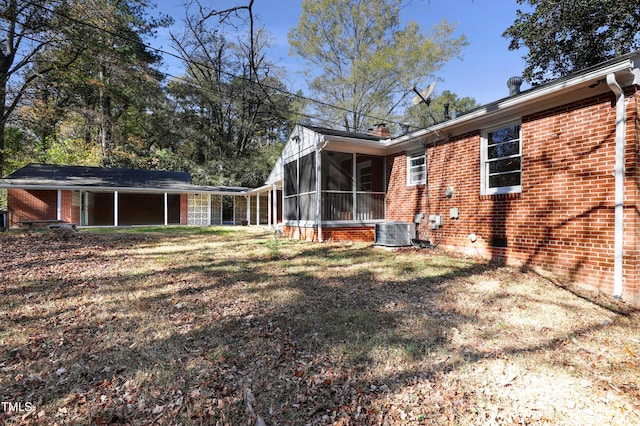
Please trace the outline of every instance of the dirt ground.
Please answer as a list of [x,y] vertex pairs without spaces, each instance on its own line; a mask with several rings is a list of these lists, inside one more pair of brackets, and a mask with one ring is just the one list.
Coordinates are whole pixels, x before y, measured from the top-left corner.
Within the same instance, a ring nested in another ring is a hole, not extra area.
[[107,425],[254,424],[262,420],[269,425],[333,424],[340,425],[398,424],[491,425],[631,425],[640,424],[640,314],[629,306],[600,295],[560,287],[534,274],[431,250],[386,250],[363,244],[313,244],[283,239],[256,228],[173,228],[104,233],[37,232],[32,234],[2,233],[0,241],[0,423],[9,424]]

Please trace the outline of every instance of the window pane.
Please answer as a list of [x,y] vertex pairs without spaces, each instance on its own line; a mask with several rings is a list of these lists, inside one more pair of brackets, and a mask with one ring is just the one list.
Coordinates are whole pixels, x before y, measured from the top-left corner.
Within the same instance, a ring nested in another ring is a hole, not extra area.
[[512,141],[514,142],[509,142],[491,146],[488,147],[488,159],[491,159],[503,157],[517,155],[520,153],[519,145],[520,147],[519,141]]
[[298,220],[297,211],[297,203],[298,199],[296,195],[292,197],[286,198],[284,200],[284,211],[286,220]]
[[322,151],[322,190],[348,191],[352,191],[352,180],[353,158],[352,154],[328,151]]
[[291,195],[296,194],[297,190],[297,162],[293,161],[284,165],[284,187],[285,195]]
[[412,171],[411,174],[411,182],[414,183],[420,182],[424,182],[425,178],[425,174],[424,171],[419,170],[417,171]]
[[415,154],[409,158],[409,184],[415,184],[422,183],[426,182],[426,156],[423,154]]
[[384,157],[371,156],[358,154],[356,157],[356,185],[357,191],[361,191],[384,192],[385,173],[384,168]]
[[300,193],[314,192],[316,189],[316,176],[315,157],[315,153],[310,153],[300,159]]
[[489,187],[492,188],[502,187],[517,186],[521,185],[521,175],[520,171],[515,173],[510,173],[491,176],[489,178]]
[[316,214],[316,200],[315,193],[310,194],[300,195],[300,220],[315,220]]
[[494,161],[489,163],[489,173],[491,174],[504,172],[517,171],[521,169],[521,157],[515,157],[507,159]]
[[411,168],[423,166],[425,162],[425,160],[424,156],[420,156],[416,157],[412,157],[411,160]]
[[505,128],[489,133],[488,141],[489,145],[510,141],[514,140],[519,139],[520,129],[520,125],[516,125]]

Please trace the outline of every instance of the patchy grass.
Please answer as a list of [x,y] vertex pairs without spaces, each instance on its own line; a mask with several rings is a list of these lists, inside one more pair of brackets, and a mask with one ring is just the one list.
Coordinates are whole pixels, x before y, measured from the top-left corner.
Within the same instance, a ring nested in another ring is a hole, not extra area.
[[628,425],[640,423],[639,365],[640,359],[640,314],[625,305],[593,295],[596,304],[540,277],[435,251],[387,250],[363,244],[312,244],[280,238],[255,228],[190,228],[136,228],[115,232],[84,232],[67,240],[48,232],[29,235],[0,234],[3,257],[0,269],[0,420],[6,424],[247,424],[250,418],[246,411],[245,390],[250,388],[257,401],[250,405],[270,424],[591,424]]

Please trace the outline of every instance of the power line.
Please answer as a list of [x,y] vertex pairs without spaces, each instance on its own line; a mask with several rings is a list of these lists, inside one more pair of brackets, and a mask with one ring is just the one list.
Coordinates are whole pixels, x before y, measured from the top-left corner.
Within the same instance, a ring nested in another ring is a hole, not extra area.
[[[290,91],[251,80],[243,76],[239,76],[219,68],[214,67],[210,64],[202,63],[191,59],[187,59],[172,52],[152,46],[140,40],[133,39],[121,34],[88,22],[81,21],[57,10],[52,10],[41,4],[38,4],[28,0],[25,0],[26,3],[59,16],[72,22],[122,39],[160,54],[172,57],[186,63],[190,63],[197,66],[203,67],[212,71],[220,73],[232,78],[242,80],[254,85],[258,85],[262,88],[266,88],[272,90],[306,101],[325,107],[352,114],[357,112],[352,110],[295,93],[290,92]],[[366,114],[360,114],[361,116],[381,122],[387,122],[401,126],[406,124]],[[177,77],[156,69],[156,71],[161,74],[176,79]],[[288,112],[304,116],[304,114],[288,111]],[[318,117],[308,116],[306,117],[321,120]]]

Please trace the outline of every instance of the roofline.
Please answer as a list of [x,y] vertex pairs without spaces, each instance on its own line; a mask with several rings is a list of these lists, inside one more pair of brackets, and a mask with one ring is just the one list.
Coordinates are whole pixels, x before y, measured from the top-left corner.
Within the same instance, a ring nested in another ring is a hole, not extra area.
[[602,79],[607,75],[611,73],[617,74],[628,73],[626,85],[640,84],[640,74],[636,62],[640,61],[640,51],[637,51],[588,69],[573,75],[558,79],[506,98],[484,105],[456,118],[395,138],[387,145],[397,151],[398,147],[425,137],[430,134],[439,135],[439,132],[484,118],[500,115],[506,115],[510,112],[550,96],[564,89],[573,88],[591,81]]
[[39,185],[3,184],[0,180],[0,189],[46,190],[71,190],[91,192],[112,192],[135,193],[169,193],[173,194],[192,193],[210,193],[214,195],[234,195],[243,196],[249,193],[251,189],[237,190],[222,190],[210,187],[202,187],[190,189],[170,188],[146,188],[124,187],[79,186],[49,185]]

